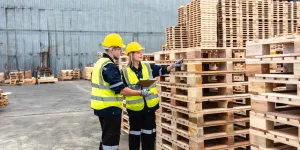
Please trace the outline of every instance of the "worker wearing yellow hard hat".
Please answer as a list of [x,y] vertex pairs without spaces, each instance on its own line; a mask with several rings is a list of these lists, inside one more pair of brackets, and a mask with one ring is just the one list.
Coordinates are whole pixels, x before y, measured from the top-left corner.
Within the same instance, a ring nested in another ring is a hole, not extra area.
[[180,60],[173,64],[169,66],[161,66],[153,64],[142,62],[143,58],[143,52],[144,48],[137,42],[131,42],[126,46],[125,54],[129,57],[129,61],[128,66],[122,69],[123,79],[124,84],[134,90],[149,89],[151,94],[144,96],[125,96],[126,102],[126,106],[129,117],[130,130],[129,135],[129,150],[139,150],[141,141],[142,145],[142,150],[154,150],[155,144],[156,133],[155,112],[159,107],[159,99],[155,83],[148,87],[142,87],[136,84],[141,80],[150,80],[162,75],[167,74],[175,67],[181,67],[183,60]]
[[102,150],[110,149],[117,150],[119,145],[120,137],[121,118],[123,103],[123,96],[132,96],[141,95],[146,97],[150,94],[149,90],[134,90],[129,88],[123,83],[120,72],[117,65],[115,64],[115,60],[119,58],[121,54],[122,50],[125,46],[121,37],[119,34],[114,33],[106,36],[102,44],[105,50],[105,52],[102,57],[98,60],[94,66],[92,77],[91,107],[94,111],[94,113],[99,119],[102,130],[102,136],[99,149]]

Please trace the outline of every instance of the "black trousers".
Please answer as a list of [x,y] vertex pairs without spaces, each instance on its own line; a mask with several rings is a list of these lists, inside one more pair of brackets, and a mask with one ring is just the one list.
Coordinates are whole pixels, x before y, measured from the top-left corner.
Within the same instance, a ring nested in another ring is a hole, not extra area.
[[118,146],[120,141],[120,137],[121,119],[121,115],[113,116],[112,114],[111,116],[101,117],[99,117],[100,124],[102,129],[102,136],[99,148],[99,150],[103,150],[107,149],[112,150],[118,150]]
[[154,150],[155,146],[156,133],[155,112],[151,112],[147,113],[144,113],[140,115],[130,116],[129,117],[130,130],[129,137],[129,149],[132,150],[139,150],[140,148],[140,143],[142,143],[142,150]]

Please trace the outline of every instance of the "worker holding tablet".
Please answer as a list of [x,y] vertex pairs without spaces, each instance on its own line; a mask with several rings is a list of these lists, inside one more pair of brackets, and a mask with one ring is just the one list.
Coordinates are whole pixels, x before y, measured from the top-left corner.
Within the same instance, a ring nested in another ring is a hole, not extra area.
[[142,62],[143,58],[143,52],[144,48],[140,44],[136,42],[131,42],[126,46],[125,54],[129,57],[129,61],[128,66],[122,69],[123,79],[124,84],[130,88],[135,90],[148,89],[151,94],[147,96],[125,96],[126,102],[126,106],[129,117],[130,132],[129,133],[129,150],[140,150],[140,141],[142,144],[142,150],[154,150],[155,148],[156,129],[155,118],[155,112],[159,107],[159,99],[155,83],[155,77],[167,74],[175,67],[181,67],[183,60],[180,60],[173,64],[169,66],[161,66],[153,64],[149,64]]

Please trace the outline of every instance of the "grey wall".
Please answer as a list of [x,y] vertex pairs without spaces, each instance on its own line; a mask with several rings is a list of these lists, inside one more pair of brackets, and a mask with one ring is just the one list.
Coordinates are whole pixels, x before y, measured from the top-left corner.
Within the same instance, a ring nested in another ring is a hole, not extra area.
[[62,69],[72,69],[77,67],[80,62],[84,65],[97,61],[97,51],[103,51],[99,45],[106,35],[111,32],[116,32],[120,33],[126,43],[133,41],[138,41],[145,47],[147,53],[158,51],[161,49],[161,45],[165,42],[165,28],[169,26],[173,26],[177,24],[177,8],[181,5],[189,2],[192,0],[95,0],[0,0],[0,42],[4,44],[0,48],[0,72],[4,72],[4,67],[7,61],[9,69],[32,70],[38,66],[40,62],[40,52],[50,52],[50,64],[56,75]]

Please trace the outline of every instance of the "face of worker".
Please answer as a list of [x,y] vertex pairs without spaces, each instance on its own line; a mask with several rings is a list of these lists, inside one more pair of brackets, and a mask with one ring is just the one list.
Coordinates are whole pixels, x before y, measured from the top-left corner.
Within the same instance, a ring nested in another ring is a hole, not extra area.
[[142,50],[140,51],[134,52],[133,55],[133,59],[137,61],[142,61],[143,59],[143,55]]
[[118,47],[114,47],[113,49],[112,47],[112,52],[114,59],[119,59],[120,55],[121,57],[122,49]]

